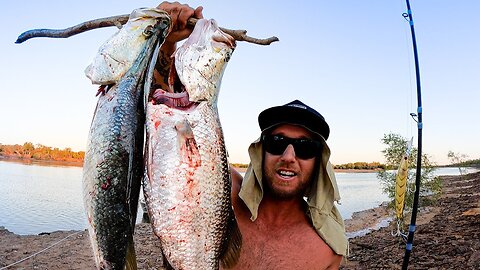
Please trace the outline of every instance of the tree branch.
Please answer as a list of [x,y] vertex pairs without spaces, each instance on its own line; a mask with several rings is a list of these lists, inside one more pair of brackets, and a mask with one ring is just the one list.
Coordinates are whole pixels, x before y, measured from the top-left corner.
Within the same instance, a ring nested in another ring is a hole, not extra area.
[[[126,15],[121,15],[91,20],[65,29],[37,29],[29,30],[19,35],[15,43],[19,44],[29,39],[38,37],[59,38],[66,38],[87,31],[99,28],[114,26],[120,27],[128,21],[129,15]],[[237,41],[243,41],[260,45],[269,45],[273,42],[280,40],[274,36],[266,39],[260,39],[251,37],[245,34],[248,32],[245,30],[231,30],[220,27],[221,30],[230,35]],[[190,18],[187,23],[194,27],[198,19]]]

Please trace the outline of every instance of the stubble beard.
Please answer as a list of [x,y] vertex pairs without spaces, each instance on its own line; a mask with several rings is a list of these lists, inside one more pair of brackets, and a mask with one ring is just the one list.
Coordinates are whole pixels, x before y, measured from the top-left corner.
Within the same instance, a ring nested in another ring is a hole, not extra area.
[[305,181],[301,182],[299,186],[296,189],[287,191],[283,190],[280,188],[275,187],[273,184],[273,176],[264,174],[263,178],[264,178],[265,181],[263,181],[265,185],[265,192],[271,196],[272,198],[280,200],[288,200],[297,198],[303,198],[308,187],[310,183],[311,179],[308,180],[310,181]]

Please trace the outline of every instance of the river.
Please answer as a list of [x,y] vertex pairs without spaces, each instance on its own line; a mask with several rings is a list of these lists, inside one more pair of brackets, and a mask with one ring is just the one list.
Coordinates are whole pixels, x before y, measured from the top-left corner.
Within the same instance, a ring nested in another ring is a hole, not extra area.
[[[7,161],[0,161],[0,225],[17,234],[26,235],[59,230],[82,230],[86,228],[86,221],[83,207],[82,190],[82,168],[65,166],[47,166],[39,164],[29,164]],[[341,203],[338,207],[344,219],[351,217],[352,213],[375,207],[387,200],[387,196],[381,192],[381,185],[376,177],[376,173],[336,173],[339,190],[342,198]],[[460,171],[456,168],[440,168],[436,170],[436,175],[458,175]],[[476,170],[469,169],[469,173]],[[139,211],[140,216],[143,211]]]

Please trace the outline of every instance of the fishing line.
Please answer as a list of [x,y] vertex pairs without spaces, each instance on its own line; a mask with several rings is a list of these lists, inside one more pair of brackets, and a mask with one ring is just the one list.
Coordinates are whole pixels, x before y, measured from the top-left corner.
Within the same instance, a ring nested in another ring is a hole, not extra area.
[[[414,57],[410,47],[411,42],[412,42],[409,31],[410,31],[410,27],[402,22],[402,27],[404,31],[404,50],[406,53],[406,57],[408,60],[407,69],[408,67],[409,81],[409,96],[405,96],[405,111],[411,116],[410,112],[414,111],[414,107],[413,100],[414,98],[413,93],[414,89],[413,84],[413,73],[412,66],[415,64],[411,61]],[[407,134],[407,138],[411,138],[413,135],[413,131],[414,125],[412,125],[411,118],[406,116],[405,121],[405,129]],[[398,3],[398,9],[403,11],[404,7],[403,4],[403,0],[399,0]],[[405,17],[405,13],[401,14],[408,23],[408,17]]]
[[37,252],[22,259],[11,264],[0,268],[0,270],[6,269],[16,265],[37,255],[42,253],[55,246],[62,242],[68,238],[72,236],[80,233],[84,231],[79,231],[74,233],[73,233],[60,240],[45,248]]
[[[412,54],[411,50],[407,49],[408,47],[408,42],[411,42],[411,38],[408,37],[409,32],[408,34],[409,29],[406,27],[404,27],[405,41],[405,49],[407,53],[408,62],[409,78],[409,89],[410,89],[409,93],[410,95],[406,103],[408,103],[407,108],[408,112],[412,112],[414,107],[413,102],[413,93],[414,89],[413,86],[412,65],[413,67],[412,59],[414,58]],[[411,124],[411,120],[408,116],[407,119],[407,123],[408,137],[412,137],[413,135],[413,129],[414,125]]]
[[[412,138],[406,146],[407,147],[406,152],[402,157],[402,161],[400,162],[398,170],[395,176],[395,195],[396,223],[396,232],[395,230],[391,232],[391,236],[400,236],[405,243],[407,240],[407,235],[403,228],[404,227],[405,213],[408,208],[406,202],[407,196],[405,195],[411,193],[409,179],[408,160],[407,163],[407,174],[401,173],[401,167],[405,165],[403,159],[405,154],[409,156],[413,138],[413,128],[411,116],[413,117],[412,113],[413,105],[413,91],[412,60],[413,56],[409,45],[412,41],[410,37],[404,21],[401,21],[404,34],[403,38],[404,42],[403,50],[407,60],[409,88],[410,91],[401,91],[397,94],[401,96],[402,103],[403,105],[401,111],[401,116],[404,120],[403,130],[402,134],[407,134],[407,138]],[[401,14],[405,20],[409,22],[408,14]],[[403,9],[404,7],[398,2],[399,6],[398,9]],[[402,89],[406,88],[403,84],[399,86]],[[402,209],[401,213],[398,212]],[[403,77],[400,74],[399,77]],[[402,205],[400,209],[400,204]]]

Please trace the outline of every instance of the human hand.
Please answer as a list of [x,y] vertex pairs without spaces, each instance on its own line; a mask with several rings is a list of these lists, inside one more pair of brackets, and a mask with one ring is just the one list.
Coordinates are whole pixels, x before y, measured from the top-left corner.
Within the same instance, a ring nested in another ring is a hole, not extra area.
[[195,9],[186,4],[181,4],[178,2],[174,2],[172,3],[164,1],[156,8],[166,11],[170,15],[171,19],[171,31],[167,37],[165,42],[168,43],[173,44],[186,38],[190,35],[193,30],[192,28],[187,27],[187,20],[192,17],[199,19],[203,18],[202,11],[204,7],[200,6]]

